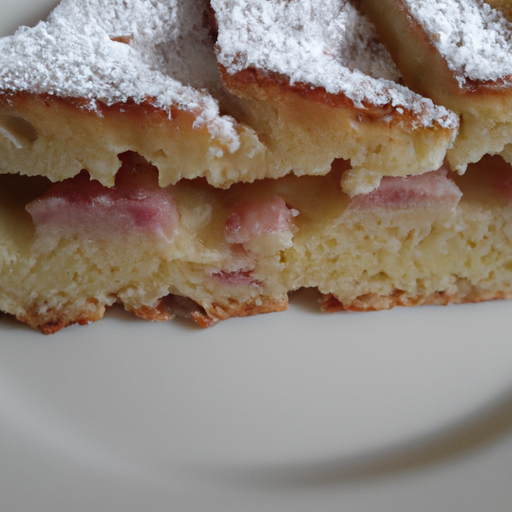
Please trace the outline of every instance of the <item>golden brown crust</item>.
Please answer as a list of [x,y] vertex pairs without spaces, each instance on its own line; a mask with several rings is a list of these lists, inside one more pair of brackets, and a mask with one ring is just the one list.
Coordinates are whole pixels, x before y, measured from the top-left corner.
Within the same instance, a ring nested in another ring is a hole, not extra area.
[[442,125],[440,118],[424,126],[426,112],[413,112],[404,107],[387,105],[381,107],[370,104],[357,108],[345,94],[330,94],[323,88],[301,83],[291,84],[288,77],[251,68],[230,75],[221,65],[220,71],[225,86],[231,93],[240,98],[242,107],[236,115],[237,119],[253,128],[274,160],[291,169],[296,174],[325,174],[330,168],[332,161],[337,158],[351,161],[352,168],[342,183],[343,191],[350,195],[369,192],[377,186],[381,176],[403,176],[423,173],[440,167],[452,142],[455,126]]
[[213,322],[211,325],[219,321],[234,317],[245,317],[274,312],[278,312],[286,310],[288,307],[288,302],[287,298],[283,300],[276,300],[269,297],[262,297],[254,302],[238,303],[233,301],[228,304],[218,305],[214,304],[206,310],[207,316],[211,318]]
[[140,318],[149,321],[153,321],[157,322],[166,321],[172,319],[173,315],[167,309],[162,301],[161,301],[154,307],[143,306],[130,311]]
[[[379,106],[363,100],[361,107],[357,107],[352,100],[343,94],[328,93],[324,87],[314,87],[308,84],[298,82],[291,84],[289,77],[273,72],[252,68],[246,68],[234,74],[229,74],[223,65],[219,65],[223,82],[227,89],[243,98],[250,97],[266,100],[266,96],[279,96],[291,93],[309,101],[320,103],[330,107],[348,109],[367,121],[375,121],[384,120],[388,127],[398,122],[412,127],[418,120],[421,113],[415,112],[402,106],[393,107],[390,103]],[[394,119],[389,118],[399,107],[401,115]]]
[[[200,328],[211,327],[221,321],[236,317],[245,317],[274,312],[285,311],[288,307],[288,300],[274,300],[268,297],[254,302],[239,303],[233,302],[221,306],[214,304],[207,308],[202,307],[191,299],[174,295],[170,295],[161,299],[155,307],[145,306],[129,310],[140,318],[147,321],[167,321],[176,317],[193,319]],[[484,302],[484,301],[512,299],[512,292],[497,292],[474,287],[469,293],[455,293],[437,292],[428,296],[409,296],[399,290],[386,296],[371,294],[362,295],[344,304],[331,294],[324,294],[321,299],[321,311],[328,313],[347,311],[357,311],[361,312],[387,310],[398,306],[411,307],[422,305],[441,305]],[[23,322],[47,335],[56,333],[65,327],[76,324],[85,325],[99,320],[104,316],[105,306],[92,299],[76,315],[64,310],[49,310],[43,314],[35,311],[16,316],[17,320]]]
[[43,312],[35,310],[28,311],[24,314],[16,315],[16,319],[36,329],[39,329],[44,335],[54,334],[65,327],[76,324],[85,325],[100,320],[104,315],[105,309],[105,305],[100,303],[95,299],[89,299],[83,306],[79,307],[74,306],[67,308],[63,307],[58,310],[51,308]]
[[[153,105],[154,99],[149,97],[143,103],[137,103],[131,100],[121,103],[115,103],[110,106],[99,101],[94,104],[94,109],[91,108],[91,102],[85,98],[63,97],[47,94],[35,94],[23,91],[11,92],[13,91],[3,91],[0,95],[0,108],[9,108],[10,105],[14,104],[28,108],[32,108],[35,102],[42,103],[46,108],[53,109],[67,108],[76,109],[83,113],[88,111],[100,117],[104,117],[109,115],[122,114],[131,121],[148,122],[154,123],[169,119],[169,113]],[[192,122],[195,116],[171,106],[169,108],[172,120],[180,116],[189,116]]]
[[331,294],[322,295],[321,308],[323,312],[332,313],[342,311],[372,311],[387,310],[397,306],[412,307],[420,305],[441,305],[471,303],[476,303],[486,301],[512,299],[512,292],[491,291],[475,287],[468,293],[459,293],[451,294],[444,292],[439,292],[426,296],[408,296],[404,292],[397,290],[391,294],[384,296],[373,294],[368,294],[360,296],[350,301],[350,303],[343,303]]
[[266,297],[261,298],[257,301],[253,302],[238,303],[233,301],[227,304],[220,305],[214,304],[206,308],[201,306],[191,299],[185,297],[174,295],[168,295],[160,300],[155,307],[148,307],[146,306],[130,310],[137,316],[146,320],[155,321],[165,321],[175,317],[188,318],[192,319],[202,328],[210,327],[223,320],[235,317],[244,317],[273,312],[277,312],[286,310],[288,306],[288,300],[276,300]]
[[[152,321],[166,321],[176,317],[189,318],[195,321],[202,328],[210,327],[224,320],[235,317],[244,317],[287,310],[288,300],[275,300],[265,297],[256,302],[238,303],[233,301],[228,304],[221,305],[213,304],[205,309],[191,299],[174,295],[170,295],[161,299],[155,307],[147,306],[127,309],[143,320]],[[35,311],[30,311],[25,314],[16,316],[17,320],[27,324],[33,328],[38,329],[45,335],[53,334],[68,326],[75,324],[84,325],[100,320],[104,316],[105,306],[92,299],[80,310],[63,308],[59,310],[51,309],[43,313]]]
[[[0,172],[46,176],[54,182],[74,176],[86,168],[92,177],[107,186],[112,186],[119,167],[118,155],[127,151],[135,151],[159,168],[161,186],[178,182],[181,178],[192,179],[202,176],[215,186],[226,187],[240,180],[241,168],[247,173],[246,180],[261,178],[273,170],[261,166],[264,149],[251,128],[241,125],[230,118],[234,131],[229,137],[222,133],[212,136],[207,125],[196,122],[201,113],[201,106],[193,112],[172,106],[162,110],[154,105],[154,98],[148,97],[141,103],[130,101],[108,105],[100,101],[92,102],[84,99],[23,92],[0,91],[0,128],[4,128],[8,136],[0,138]],[[237,150],[231,147],[234,132],[240,144]],[[8,126],[22,122],[24,130],[14,126],[11,131]],[[189,151],[192,143],[196,151]]]

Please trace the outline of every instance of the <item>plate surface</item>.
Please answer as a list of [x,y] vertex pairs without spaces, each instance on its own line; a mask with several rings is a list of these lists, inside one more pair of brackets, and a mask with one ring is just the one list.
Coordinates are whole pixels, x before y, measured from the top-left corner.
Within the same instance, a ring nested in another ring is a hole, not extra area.
[[[294,295],[288,312],[227,321],[209,330],[200,330],[185,322],[146,323],[114,308],[104,320],[86,327],[71,327],[48,338],[4,317],[0,322],[0,476],[0,490],[12,500],[14,512],[20,503],[31,505],[26,510],[78,510],[76,496],[88,496],[82,510],[97,510],[102,501],[116,499],[110,511],[140,510],[140,497],[149,495],[157,507],[178,499],[180,510],[238,511],[241,501],[278,494],[280,499],[274,510],[298,510],[296,487],[309,499],[336,477],[344,481],[355,471],[381,471],[378,464],[391,462],[390,471],[412,450],[413,458],[431,457],[428,446],[434,442],[434,458],[441,460],[452,455],[450,442],[439,451],[439,439],[457,439],[507,402],[512,382],[512,302],[446,307],[429,307],[363,314],[320,315],[309,291]],[[29,483],[35,502],[24,493]]]
[[[510,459],[487,452],[478,459],[464,460],[478,448],[504,438],[512,424],[507,412],[512,401],[512,302],[394,310],[390,312],[321,314],[312,291],[294,293],[289,311],[247,319],[234,319],[204,331],[186,322],[146,323],[114,307],[101,322],[85,327],[71,327],[47,338],[5,317],[0,320],[0,493],[3,511],[90,511],[173,510],[185,511],[304,510],[405,511],[418,498],[414,511],[451,509],[482,510],[474,491],[480,470],[494,471],[494,492],[484,495],[486,505],[511,504],[511,488],[498,475],[511,473]],[[0,21],[0,35],[10,34],[19,23],[32,25],[49,12],[55,1],[2,0],[5,15]],[[501,453],[512,453],[510,442]]]

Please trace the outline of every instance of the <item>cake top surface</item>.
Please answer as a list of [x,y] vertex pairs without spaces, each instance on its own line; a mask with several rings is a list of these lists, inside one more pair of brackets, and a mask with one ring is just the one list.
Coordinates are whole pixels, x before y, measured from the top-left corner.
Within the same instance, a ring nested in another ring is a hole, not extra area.
[[171,105],[197,114],[197,124],[205,123],[211,131],[228,139],[236,146],[236,137],[230,117],[220,117],[217,103],[209,92],[218,90],[221,86],[214,52],[208,41],[208,28],[203,25],[205,2],[201,0],[63,0],[52,12],[48,19],[31,28],[22,27],[12,36],[0,39],[0,90],[50,94],[62,97],[83,98],[90,101],[91,109],[98,100],[108,105],[129,100],[141,103],[150,98],[155,106],[170,111]]
[[24,91],[87,99],[93,109],[97,100],[109,104],[132,100],[139,104],[150,98],[155,106],[169,111],[172,105],[197,115],[197,126],[205,124],[212,134],[225,140],[232,151],[239,145],[232,118],[219,115],[219,106],[214,97],[221,87],[216,59],[231,72],[252,66],[286,75],[292,82],[300,82],[325,88],[328,93],[344,93],[357,107],[393,105],[399,113],[404,108],[415,114],[418,124],[429,125],[434,121],[453,129],[457,124],[456,116],[398,84],[399,75],[386,49],[378,40],[373,25],[347,0],[212,0],[219,25],[218,55],[217,59],[209,41],[208,28],[204,23],[206,0],[63,0],[46,20],[32,28],[22,27],[14,35],[0,40],[0,90]]
[[444,58],[460,84],[463,85],[467,80],[486,81],[494,81],[512,75],[512,25],[502,13],[481,0],[402,0],[410,12],[423,28],[437,49]]
[[250,67],[287,76],[291,83],[302,83],[324,88],[329,93],[346,95],[359,108],[369,105],[403,107],[417,114],[421,123],[429,125],[434,119],[453,128],[456,122],[449,112],[396,83],[401,78],[388,52],[378,38],[373,24],[347,0],[327,0],[320,2],[313,0],[212,0],[218,23],[218,60],[231,75]]

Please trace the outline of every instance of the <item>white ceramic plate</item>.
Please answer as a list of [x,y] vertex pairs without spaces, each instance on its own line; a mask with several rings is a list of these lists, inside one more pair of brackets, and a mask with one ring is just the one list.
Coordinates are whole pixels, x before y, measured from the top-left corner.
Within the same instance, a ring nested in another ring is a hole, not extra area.
[[[502,302],[463,306],[402,309],[380,313],[323,315],[315,311],[313,298],[306,292],[295,295],[289,312],[226,322],[204,332],[183,321],[151,325],[114,308],[102,322],[85,327],[71,327],[48,338],[6,318],[0,321],[0,491],[15,511],[96,510],[200,510],[232,512],[243,510],[315,510],[301,507],[302,499],[316,497],[318,505],[327,506],[318,492],[339,480],[340,488],[356,474],[392,472],[405,461],[415,466],[451,458],[465,435],[501,408],[508,406],[508,393],[512,383],[512,302]],[[489,436],[476,430],[477,439],[466,441],[468,450]],[[277,493],[280,501],[260,504]],[[142,508],[149,495],[155,508]],[[245,502],[259,504],[253,508],[239,508]],[[166,508],[168,503],[180,504],[179,508]],[[375,511],[391,510],[380,505]]]
[[[512,302],[396,310],[388,312],[326,315],[319,313],[313,292],[294,293],[289,312],[226,322],[204,332],[183,321],[160,324],[145,323],[114,307],[101,322],[85,327],[71,327],[48,338],[5,317],[0,320],[0,511],[39,511],[233,511],[364,510],[377,512],[410,510],[409,494],[424,497],[412,510],[460,510],[480,510],[471,481],[484,464],[499,464],[494,460],[458,467],[463,457],[511,430],[506,412],[512,400]],[[20,23],[32,24],[46,14],[55,1],[1,1],[5,16],[0,19],[0,34],[9,34]],[[504,484],[492,494],[493,504],[511,503],[510,485]],[[443,465],[445,488],[429,470]],[[444,489],[434,509],[431,490]],[[398,492],[403,500],[390,499]]]

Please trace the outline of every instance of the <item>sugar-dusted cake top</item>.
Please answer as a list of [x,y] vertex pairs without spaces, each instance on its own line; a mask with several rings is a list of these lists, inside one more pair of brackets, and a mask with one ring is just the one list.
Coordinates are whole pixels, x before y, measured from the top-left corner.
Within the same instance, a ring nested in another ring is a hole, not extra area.
[[38,94],[46,93],[63,97],[82,98],[89,100],[92,109],[96,101],[101,101],[108,105],[129,100],[141,103],[149,99],[155,106],[170,111],[171,106],[197,113],[197,124],[205,123],[211,131],[224,136],[236,146],[236,136],[229,118],[219,116],[218,105],[210,93],[221,87],[215,55],[208,41],[208,28],[203,25],[205,4],[204,0],[63,0],[45,22],[41,22],[33,28],[22,27],[12,36],[0,39],[0,91],[25,91]]
[[451,127],[456,125],[456,119],[445,109],[397,84],[400,76],[386,49],[379,41],[373,25],[347,0],[252,0],[212,0],[218,23],[218,60],[230,74],[252,67],[288,77],[291,83],[302,83],[324,88],[328,93],[345,95],[359,108],[369,105],[403,107],[417,114],[420,123],[427,125],[434,120]]
[[461,85],[468,80],[485,81],[494,81],[512,75],[512,25],[500,11],[494,9],[482,0],[445,0],[441,1],[423,0],[402,0],[410,12],[427,33],[432,42],[443,57]]
[[292,81],[316,82],[323,80],[327,85],[336,81],[336,74],[341,70],[333,65],[333,59],[339,64],[379,78],[399,79],[400,75],[384,46],[379,41],[370,21],[359,13],[351,3],[335,1],[316,2],[312,0],[273,1],[265,0],[213,0],[212,4],[216,12],[220,26],[219,41],[221,62],[234,71],[252,65],[291,75]]

